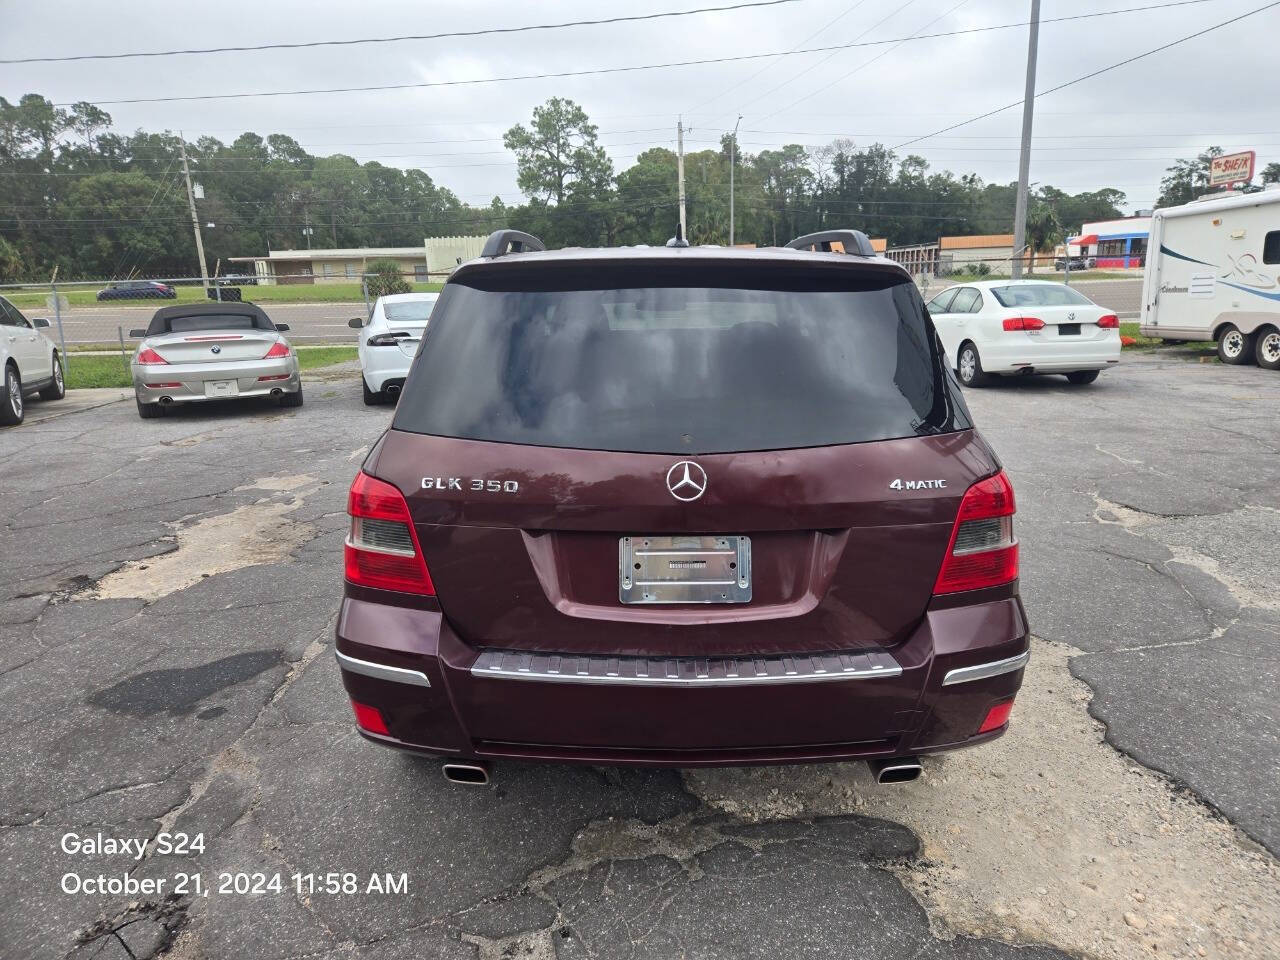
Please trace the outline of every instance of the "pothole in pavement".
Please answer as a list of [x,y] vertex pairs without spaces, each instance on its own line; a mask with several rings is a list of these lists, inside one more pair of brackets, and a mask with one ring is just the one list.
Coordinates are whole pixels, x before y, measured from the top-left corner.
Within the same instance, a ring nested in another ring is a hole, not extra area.
[[1037,638],[1009,733],[984,747],[925,759],[925,777],[912,784],[892,788],[875,785],[863,764],[686,771],[686,785],[709,805],[751,822],[853,813],[879,817],[909,826],[921,839],[921,856],[889,865],[925,908],[938,934],[994,937],[1016,943],[1043,943],[1084,955],[1110,957],[1273,957],[1280,941],[1280,864],[1232,825],[1161,776],[1129,760],[1104,741],[1104,727],[1088,715],[1089,687],[1071,677],[1067,666],[1076,649]]
[[141,560],[131,561],[99,580],[90,595],[97,599],[140,598],[150,602],[189,587],[207,577],[255,565],[279,563],[288,560],[297,548],[318,535],[312,524],[296,522],[290,516],[302,506],[307,496],[320,487],[320,481],[306,475],[263,478],[236,488],[236,492],[262,490],[270,495],[254,503],[243,505],[227,513],[199,518],[189,523],[187,517],[172,524],[175,550]]

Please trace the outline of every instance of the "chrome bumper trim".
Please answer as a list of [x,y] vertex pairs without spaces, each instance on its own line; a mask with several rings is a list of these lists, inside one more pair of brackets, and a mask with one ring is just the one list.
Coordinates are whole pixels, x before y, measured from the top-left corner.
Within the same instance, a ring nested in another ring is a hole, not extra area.
[[1013,657],[993,662],[950,670],[945,675],[941,685],[945,686],[985,679],[1016,671],[1025,667],[1029,660],[1029,650]]
[[864,652],[785,656],[714,658],[661,658],[593,656],[570,654],[549,654],[494,650],[484,650],[471,669],[472,676],[515,680],[624,685],[660,685],[708,687],[896,677],[902,674],[902,668],[888,653],[876,650]]
[[382,680],[426,687],[431,687],[428,677],[423,672],[367,661],[346,655],[335,649],[335,656],[340,667],[350,672]]

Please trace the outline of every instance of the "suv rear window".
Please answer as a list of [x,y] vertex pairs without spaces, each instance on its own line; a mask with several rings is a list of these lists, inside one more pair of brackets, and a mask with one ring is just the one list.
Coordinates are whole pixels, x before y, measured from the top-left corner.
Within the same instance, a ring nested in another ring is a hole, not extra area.
[[397,409],[393,428],[417,433],[530,445],[658,453],[711,453],[831,445],[956,431],[971,426],[913,282],[896,271],[861,269],[798,271],[757,263],[720,268],[705,262],[686,265],[629,264],[522,265],[469,273],[447,284]]

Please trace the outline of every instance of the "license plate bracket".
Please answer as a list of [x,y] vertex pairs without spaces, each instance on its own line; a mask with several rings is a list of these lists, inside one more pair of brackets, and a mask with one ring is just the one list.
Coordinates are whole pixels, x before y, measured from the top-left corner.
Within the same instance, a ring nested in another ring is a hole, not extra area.
[[619,598],[623,604],[734,604],[751,602],[751,538],[741,535],[676,536],[639,536],[623,536],[619,541]]
[[204,382],[204,388],[206,397],[233,397],[238,395],[238,381],[234,379],[228,380],[213,380]]
[[1076,336],[1081,335],[1082,331],[1081,323],[1066,323],[1058,325],[1058,336]]

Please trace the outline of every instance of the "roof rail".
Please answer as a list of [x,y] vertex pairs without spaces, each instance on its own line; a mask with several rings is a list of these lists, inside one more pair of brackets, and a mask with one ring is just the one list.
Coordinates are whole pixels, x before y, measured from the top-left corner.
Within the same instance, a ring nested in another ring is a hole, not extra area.
[[480,257],[498,257],[513,253],[546,250],[545,244],[535,236],[521,231],[510,229],[496,230],[489,235],[481,252]]
[[820,252],[831,252],[833,242],[840,242],[846,254],[868,257],[874,257],[875,253],[870,240],[864,232],[857,230],[848,229],[823,231],[805,235],[794,239],[785,245],[789,249],[806,250],[810,249]]

